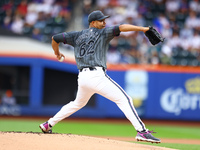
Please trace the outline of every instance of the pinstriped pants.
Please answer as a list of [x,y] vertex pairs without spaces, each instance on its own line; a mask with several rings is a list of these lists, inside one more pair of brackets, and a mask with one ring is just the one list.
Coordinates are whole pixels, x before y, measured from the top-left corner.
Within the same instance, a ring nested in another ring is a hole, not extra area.
[[101,67],[96,67],[95,66],[96,70],[90,71],[89,68],[84,69],[79,73],[78,78],[78,89],[76,97],[76,99],[67,104],[63,106],[59,112],[53,117],[49,119],[49,123],[53,126],[60,121],[65,118],[68,117],[86,105],[91,96],[96,93],[116,103],[117,105],[125,115],[129,121],[130,121],[137,131],[142,131],[146,129],[144,124],[139,117],[133,105],[133,103],[131,97],[127,95],[125,91],[114,81],[105,73]]

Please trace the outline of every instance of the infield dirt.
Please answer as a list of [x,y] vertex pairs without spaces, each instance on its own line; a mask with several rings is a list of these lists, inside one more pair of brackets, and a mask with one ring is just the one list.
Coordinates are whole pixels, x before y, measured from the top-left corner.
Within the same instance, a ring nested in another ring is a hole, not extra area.
[[102,138],[78,135],[66,134],[54,134],[32,133],[28,133],[8,132],[0,132],[0,144],[1,150],[14,150],[12,149],[19,150],[45,150],[43,149],[52,150],[172,150],[172,149],[156,146],[152,146],[121,141]]

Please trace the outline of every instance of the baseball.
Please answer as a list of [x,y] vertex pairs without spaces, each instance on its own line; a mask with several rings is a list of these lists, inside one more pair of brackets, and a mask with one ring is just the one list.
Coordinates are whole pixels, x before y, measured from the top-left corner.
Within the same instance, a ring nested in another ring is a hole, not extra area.
[[64,57],[63,56],[57,61],[63,62],[64,61]]

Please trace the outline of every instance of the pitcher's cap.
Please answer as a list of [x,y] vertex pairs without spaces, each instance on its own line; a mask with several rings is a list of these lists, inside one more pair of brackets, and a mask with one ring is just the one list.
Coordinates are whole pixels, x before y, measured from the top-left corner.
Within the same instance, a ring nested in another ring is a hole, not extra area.
[[101,11],[97,10],[98,11],[94,11],[90,13],[88,17],[88,21],[89,23],[93,21],[100,20],[101,20],[111,17],[109,16],[105,16]]

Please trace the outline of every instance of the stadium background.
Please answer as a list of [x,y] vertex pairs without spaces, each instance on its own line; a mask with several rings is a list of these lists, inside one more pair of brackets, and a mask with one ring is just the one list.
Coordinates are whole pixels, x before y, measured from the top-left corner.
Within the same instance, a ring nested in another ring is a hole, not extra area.
[[[62,106],[75,98],[77,83],[76,83],[78,71],[73,56],[73,48],[67,45],[61,44],[61,51],[66,55],[66,60],[62,63],[58,62],[53,53],[50,42],[52,35],[63,31],[80,30],[88,27],[87,16],[92,10],[98,9],[111,16],[107,21],[107,26],[123,23],[129,23],[142,26],[147,26],[151,25],[157,28],[160,33],[166,38],[164,43],[152,47],[142,33],[134,32],[124,33],[119,37],[111,41],[107,57],[108,61],[108,74],[128,92],[132,97],[136,108],[141,118],[152,119],[187,120],[200,121],[200,79],[199,75],[200,71],[200,34],[200,2],[195,0],[97,0],[28,0],[2,0],[0,3],[0,67],[0,97],[1,101],[0,112],[1,115],[44,116],[50,116],[55,114]],[[124,118],[123,114],[113,103],[98,95],[94,95],[89,102],[88,105],[73,115],[75,117],[120,118]],[[12,90],[13,95],[16,99],[16,104],[11,105],[5,104],[2,100],[7,90]]]

